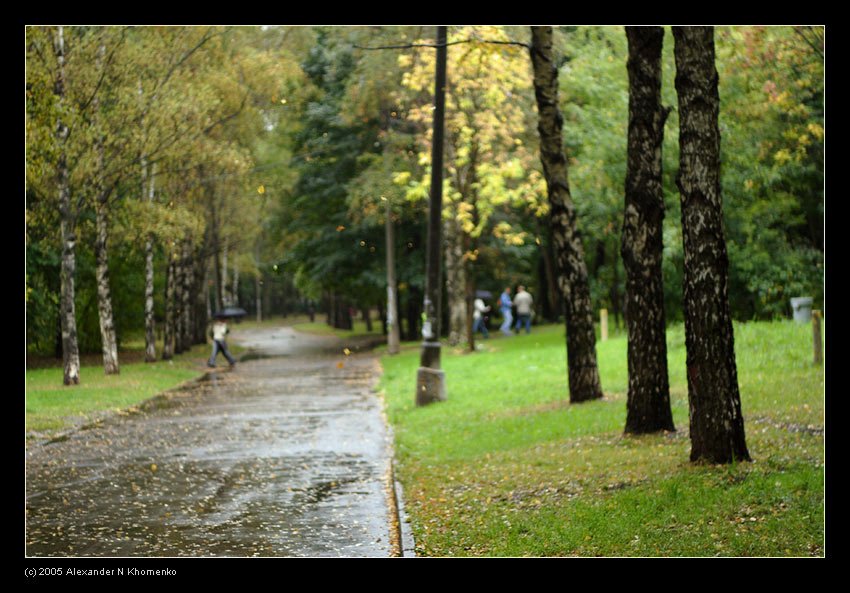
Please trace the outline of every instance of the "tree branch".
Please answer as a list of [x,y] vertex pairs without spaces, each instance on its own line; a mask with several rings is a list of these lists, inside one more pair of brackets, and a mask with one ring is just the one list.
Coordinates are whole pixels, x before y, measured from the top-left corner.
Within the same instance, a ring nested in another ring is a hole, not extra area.
[[474,38],[469,39],[454,41],[443,44],[415,44],[395,45],[371,47],[353,45],[355,49],[370,50],[399,49],[424,48],[434,48],[445,47],[453,45],[468,43],[484,43],[504,45],[514,45],[529,49],[530,45],[525,43],[514,41],[509,41],[489,40]]
[[[802,32],[801,27],[794,27],[794,31],[824,60],[824,56],[825,58],[823,51],[819,48]],[[811,30],[811,27],[807,27],[807,28]]]

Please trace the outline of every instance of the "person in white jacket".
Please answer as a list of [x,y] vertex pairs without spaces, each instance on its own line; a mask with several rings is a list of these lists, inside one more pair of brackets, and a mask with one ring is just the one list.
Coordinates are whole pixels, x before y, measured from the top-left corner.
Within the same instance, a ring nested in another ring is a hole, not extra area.
[[531,295],[526,291],[524,286],[520,285],[514,298],[513,303],[517,309],[517,319],[514,332],[519,333],[522,325],[525,325],[526,333],[530,333],[530,327],[533,299]]
[[473,334],[477,333],[480,329],[485,339],[490,337],[484,317],[484,313],[491,311],[491,306],[486,306],[481,298],[477,298],[474,300],[473,325]]
[[208,362],[208,367],[215,367],[218,352],[221,351],[232,367],[237,363],[229,352],[225,341],[226,335],[229,331],[226,320],[220,317],[215,319],[212,326],[213,347],[211,356]]

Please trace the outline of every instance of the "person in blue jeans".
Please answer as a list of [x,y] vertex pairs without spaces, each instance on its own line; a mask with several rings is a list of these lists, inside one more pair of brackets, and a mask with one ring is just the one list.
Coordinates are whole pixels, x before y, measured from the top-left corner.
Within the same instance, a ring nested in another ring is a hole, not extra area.
[[216,366],[215,364],[218,352],[221,351],[232,367],[237,363],[228,350],[225,339],[226,335],[229,331],[225,318],[217,318],[212,325],[213,343],[212,353],[207,366],[212,368]]
[[499,306],[504,320],[499,330],[505,335],[509,336],[513,335],[511,331],[511,327],[513,319],[512,312],[511,287],[506,287],[499,300]]

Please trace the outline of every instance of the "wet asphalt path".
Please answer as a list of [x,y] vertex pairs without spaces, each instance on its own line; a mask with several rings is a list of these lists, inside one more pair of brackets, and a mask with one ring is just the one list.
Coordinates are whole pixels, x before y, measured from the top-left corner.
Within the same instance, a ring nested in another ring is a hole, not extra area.
[[140,411],[108,419],[95,427],[75,432],[66,440],[28,447],[26,465],[27,556],[389,556],[391,519],[386,477],[389,466],[388,439],[379,400],[372,390],[378,375],[377,361],[370,355],[345,356],[336,339],[310,336],[282,328],[271,330],[234,331],[233,337],[262,356],[239,363],[235,370],[219,369],[209,372],[201,382],[147,403]]

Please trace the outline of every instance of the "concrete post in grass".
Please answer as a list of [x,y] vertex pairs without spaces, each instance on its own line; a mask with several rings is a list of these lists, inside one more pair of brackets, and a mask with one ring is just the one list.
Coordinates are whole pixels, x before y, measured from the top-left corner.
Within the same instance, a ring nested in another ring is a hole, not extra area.
[[814,365],[821,365],[823,362],[822,346],[821,327],[820,321],[822,316],[820,310],[814,310],[812,313],[813,341],[814,353]]
[[607,309],[601,309],[600,312],[601,341],[606,341],[608,338],[608,313]]

